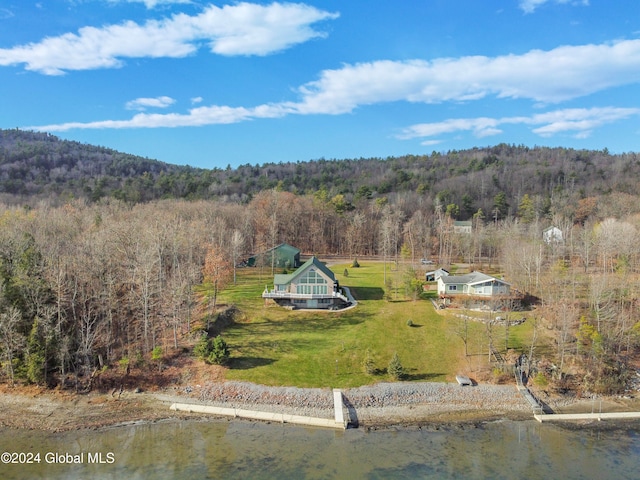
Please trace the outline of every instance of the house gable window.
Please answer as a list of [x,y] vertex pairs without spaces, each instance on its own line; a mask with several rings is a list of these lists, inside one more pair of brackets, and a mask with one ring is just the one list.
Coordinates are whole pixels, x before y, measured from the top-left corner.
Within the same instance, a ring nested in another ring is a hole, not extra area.
[[326,279],[319,274],[314,268],[310,268],[308,272],[303,275],[299,280],[298,283],[303,284],[327,284]]
[[311,268],[296,281],[296,293],[310,295],[328,295],[328,288],[327,281],[315,268]]

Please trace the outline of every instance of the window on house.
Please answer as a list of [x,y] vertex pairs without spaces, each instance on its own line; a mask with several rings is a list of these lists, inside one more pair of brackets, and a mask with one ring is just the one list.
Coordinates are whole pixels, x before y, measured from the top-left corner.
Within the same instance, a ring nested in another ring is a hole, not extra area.
[[299,283],[306,284],[327,284],[326,280],[314,269],[312,268],[305,274],[300,278]]

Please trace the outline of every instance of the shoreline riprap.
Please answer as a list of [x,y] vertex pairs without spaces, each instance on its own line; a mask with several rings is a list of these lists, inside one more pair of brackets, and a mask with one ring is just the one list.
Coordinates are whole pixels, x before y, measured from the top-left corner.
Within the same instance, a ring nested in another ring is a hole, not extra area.
[[[158,391],[137,393],[126,390],[122,394],[92,393],[84,395],[40,390],[25,391],[4,389],[0,398],[0,426],[4,427],[55,432],[151,422],[173,419],[213,418],[197,414],[171,411],[169,407],[173,402],[202,404],[324,418],[334,418],[332,388],[277,387],[230,381],[226,382],[214,382],[200,386],[166,388]],[[383,383],[355,388],[343,389],[345,408],[351,422],[365,428],[382,428],[393,425],[408,426],[431,426],[435,428],[448,425],[472,424],[504,418],[519,420],[532,418],[532,409],[513,385],[497,385],[485,384],[464,387],[450,383],[420,382]],[[557,404],[563,408],[588,409],[588,402],[559,398]],[[609,400],[606,408],[624,408],[613,401]]]

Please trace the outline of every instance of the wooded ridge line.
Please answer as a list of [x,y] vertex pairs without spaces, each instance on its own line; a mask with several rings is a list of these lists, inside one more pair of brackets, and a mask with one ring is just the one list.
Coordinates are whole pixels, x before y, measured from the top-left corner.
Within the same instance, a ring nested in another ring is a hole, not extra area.
[[[408,155],[384,158],[323,159],[295,162],[261,164],[258,157],[254,165],[206,169],[174,165],[105,148],[62,139],[46,133],[0,129],[0,201],[20,204],[35,200],[81,198],[94,202],[108,196],[131,203],[171,198],[193,199],[217,199],[246,203],[261,191],[275,189],[300,195],[309,194],[324,195],[332,199],[338,195],[336,209],[347,210],[359,202],[374,198],[418,198],[456,206],[457,219],[468,219],[481,208],[487,218],[492,216],[498,194],[502,216],[513,213],[525,193],[535,198],[548,213],[551,199],[562,193],[577,199],[616,192],[634,194],[640,177],[640,159],[637,153],[610,154],[607,150],[577,150],[565,148],[530,147],[502,144],[488,147],[423,155]],[[224,160],[211,153],[211,163],[224,164]]]

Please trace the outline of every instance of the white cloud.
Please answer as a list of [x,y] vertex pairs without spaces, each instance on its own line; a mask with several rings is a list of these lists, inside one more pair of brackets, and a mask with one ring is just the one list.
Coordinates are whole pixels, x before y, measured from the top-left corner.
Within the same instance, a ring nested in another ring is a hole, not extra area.
[[50,75],[58,75],[70,70],[82,70],[120,67],[124,58],[162,57],[179,58],[195,53],[201,41],[208,41],[211,52],[222,55],[268,55],[314,38],[325,36],[322,32],[314,30],[311,25],[322,20],[337,18],[338,14],[320,10],[304,4],[274,3],[266,6],[244,2],[220,7],[210,5],[197,15],[177,14],[161,20],[150,20],[141,25],[131,21],[103,27],[83,27],[76,33],[68,33],[55,37],[48,37],[37,43],[33,43],[0,50],[0,66],[25,64],[27,69]]
[[531,131],[543,137],[548,137],[558,134],[568,133],[578,138],[587,138],[594,129],[621,120],[640,115],[640,108],[603,107],[599,108],[564,109],[528,116],[493,118],[482,117],[476,118],[449,119],[440,122],[417,124],[406,128],[397,138],[408,139],[438,136],[447,133],[455,133],[463,131],[471,131],[475,136],[480,138],[501,133],[500,125],[521,124],[535,126]]
[[128,110],[144,110],[147,108],[166,108],[175,103],[175,101],[173,98],[166,96],[159,96],[161,97],[147,98],[140,98],[127,102],[125,106]]
[[463,131],[473,131],[479,137],[490,136],[486,134],[492,132],[501,133],[495,128],[500,124],[500,120],[484,117],[470,119],[450,119],[440,122],[419,124],[408,127],[398,138],[407,139],[422,137],[429,137],[449,133]]
[[196,104],[202,103],[204,99],[200,96],[195,97],[191,98],[191,103],[195,105]]
[[[640,39],[609,44],[574,46],[564,46],[548,51],[535,50],[521,55],[508,55],[490,58],[482,56],[437,59],[432,61],[382,61],[344,66],[340,69],[322,71],[317,80],[299,87],[299,100],[251,107],[212,106],[195,108],[184,114],[170,114],[163,116],[138,115],[129,120],[109,122],[73,123],[30,128],[53,131],[68,130],[72,128],[112,128],[196,125],[237,122],[255,118],[278,117],[293,114],[342,114],[351,112],[360,106],[399,101],[418,103],[467,102],[492,96],[502,99],[526,99],[542,103],[556,103],[584,96],[613,87],[640,82]],[[454,120],[427,125],[444,133],[459,130],[473,131],[479,137],[498,134],[501,121],[489,118],[474,119]],[[536,133],[543,135],[551,128],[560,128],[561,124],[548,121],[538,123],[543,129]]]
[[608,88],[640,81],[640,40],[630,40],[610,44],[571,46],[562,46],[548,51],[534,50],[521,55],[507,55],[495,57],[475,56],[456,58],[442,58],[431,61],[417,60],[399,62],[387,60],[344,66],[340,69],[322,71],[319,80],[308,83],[299,89],[303,99],[298,107],[301,113],[346,113],[361,105],[402,100],[413,102],[438,103],[448,101],[465,102],[494,95],[500,98],[523,98],[545,103],[559,102],[587,95]]
[[442,143],[442,141],[440,140],[427,140],[423,142],[421,142],[421,145],[426,146],[431,146],[436,145]]
[[532,13],[540,6],[551,1],[551,2],[563,4],[570,3],[574,5],[583,5],[585,6],[589,5],[589,0],[520,0],[519,4],[521,9],[526,13]]
[[74,129],[112,129],[135,128],[182,127],[188,127],[219,124],[230,124],[260,118],[278,118],[293,113],[281,105],[276,104],[272,105],[261,105],[253,108],[220,106],[213,106],[193,108],[186,114],[171,113],[167,114],[156,114],[140,113],[127,120],[108,120],[84,123],[78,122],[70,122],[62,124],[49,125],[34,127],[26,127],[26,129],[54,132],[66,131]]
[[533,132],[544,137],[548,137],[559,133],[574,132],[576,136],[583,138],[589,135],[593,129],[631,117],[640,115],[640,108],[625,108],[605,107],[603,108],[579,109],[571,109],[561,110],[544,114],[539,114],[532,117],[532,124],[542,124],[542,126],[534,129]]

